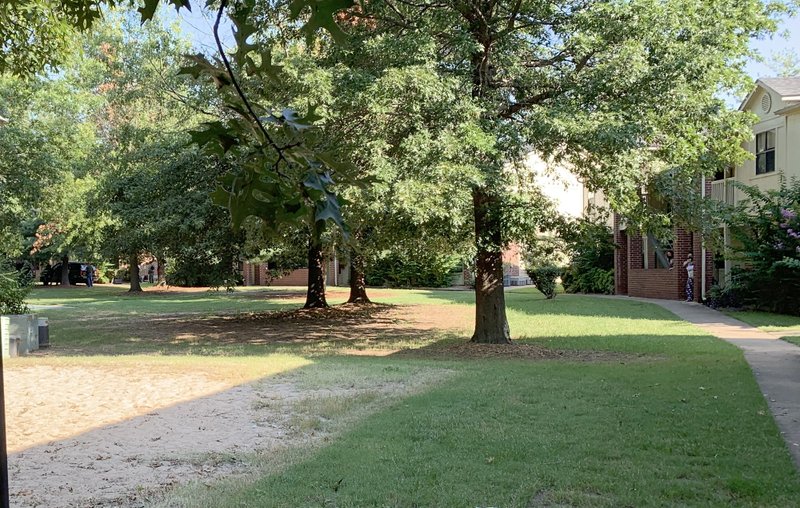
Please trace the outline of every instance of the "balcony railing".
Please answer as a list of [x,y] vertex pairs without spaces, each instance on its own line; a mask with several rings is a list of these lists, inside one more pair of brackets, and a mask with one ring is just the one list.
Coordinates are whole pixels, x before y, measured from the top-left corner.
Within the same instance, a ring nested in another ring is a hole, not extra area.
[[712,182],[711,187],[711,193],[710,195],[711,199],[731,205],[735,204],[735,188],[733,185],[733,179],[726,179]]

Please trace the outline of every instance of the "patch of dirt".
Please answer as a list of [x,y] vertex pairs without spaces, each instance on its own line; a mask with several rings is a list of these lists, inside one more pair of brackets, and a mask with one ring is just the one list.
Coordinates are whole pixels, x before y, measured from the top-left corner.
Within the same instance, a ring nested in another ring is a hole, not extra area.
[[557,350],[529,344],[514,343],[510,344],[479,344],[468,342],[459,342],[457,343],[441,343],[417,349],[408,349],[399,351],[394,355],[418,358],[450,359],[478,359],[497,358],[527,360],[558,360],[596,362],[631,360],[640,357],[614,352],[571,350]]
[[[9,484],[12,507],[139,507],[156,498],[166,489],[195,480],[206,482],[231,475],[248,473],[253,467],[245,461],[253,454],[273,454],[292,446],[306,446],[327,437],[326,431],[304,432],[295,428],[293,421],[309,417],[318,400],[361,397],[366,389],[349,382],[344,386],[328,386],[323,389],[310,389],[288,377],[266,378],[247,384],[237,385],[208,378],[201,373],[165,374],[162,369],[141,368],[14,366],[6,369],[10,479]],[[417,389],[425,380],[412,379],[407,383],[388,383],[370,387],[377,402]]]

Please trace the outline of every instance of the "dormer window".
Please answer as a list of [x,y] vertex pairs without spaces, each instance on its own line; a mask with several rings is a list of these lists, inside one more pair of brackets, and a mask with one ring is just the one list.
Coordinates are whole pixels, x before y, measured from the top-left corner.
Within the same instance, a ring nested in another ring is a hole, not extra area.
[[765,174],[775,171],[775,130],[770,130],[756,135],[756,174]]

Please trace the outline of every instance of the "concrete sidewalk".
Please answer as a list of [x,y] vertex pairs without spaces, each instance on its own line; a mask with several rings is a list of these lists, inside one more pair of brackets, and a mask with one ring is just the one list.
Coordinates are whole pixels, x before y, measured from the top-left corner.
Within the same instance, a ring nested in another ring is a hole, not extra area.
[[767,333],[715,310],[696,303],[667,300],[636,298],[630,299],[657,304],[684,320],[694,324],[705,331],[742,349],[746,360],[750,366],[780,430],[798,469],[800,469],[800,347],[781,340],[773,333]]

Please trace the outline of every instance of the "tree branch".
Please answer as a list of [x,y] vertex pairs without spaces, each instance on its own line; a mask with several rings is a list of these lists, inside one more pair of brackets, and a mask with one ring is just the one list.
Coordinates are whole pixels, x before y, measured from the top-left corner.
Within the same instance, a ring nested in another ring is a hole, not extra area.
[[278,154],[279,158],[276,165],[282,160],[285,160],[282,149],[278,146],[269,134],[244,93],[235,76],[231,65],[226,55],[220,39],[218,31],[221,18],[228,3],[228,0],[222,0],[219,8],[213,28],[213,34],[220,56],[238,95],[244,104],[251,117],[255,122],[259,130],[265,138],[268,143]]

